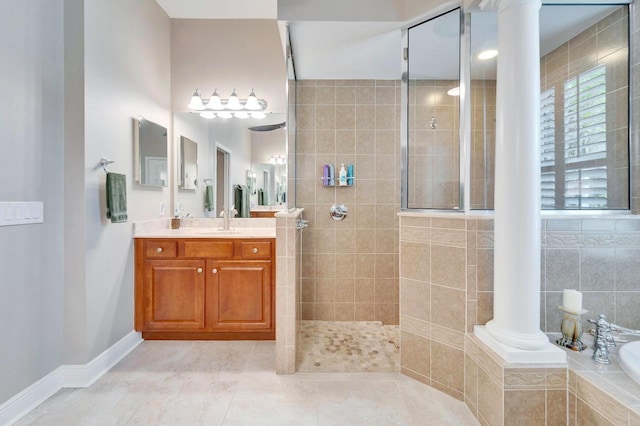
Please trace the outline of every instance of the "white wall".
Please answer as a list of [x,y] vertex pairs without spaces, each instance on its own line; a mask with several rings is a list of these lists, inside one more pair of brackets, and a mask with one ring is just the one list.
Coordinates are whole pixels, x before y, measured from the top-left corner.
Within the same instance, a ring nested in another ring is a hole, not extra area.
[[[211,148],[211,144],[209,138],[209,128],[208,123],[197,114],[183,113],[176,113],[173,120],[174,132],[175,159],[179,158],[180,142],[180,137],[184,136],[197,143],[198,187],[194,190],[183,190],[178,188],[177,183],[179,180],[179,171],[177,165],[174,177],[175,205],[182,205],[183,212],[195,217],[202,217],[206,215],[204,208],[204,198],[205,188],[204,179],[212,179],[215,183],[215,177],[213,171],[213,157],[215,150]],[[215,211],[210,214],[215,217]]]
[[[132,119],[140,115],[170,129],[171,125],[170,100],[170,20],[154,0],[103,0],[85,2],[85,144],[84,174],[85,182],[85,240],[86,260],[84,285],[86,293],[86,323],[75,325],[86,330],[85,352],[75,360],[86,363],[133,330],[133,253],[132,226],[133,222],[158,218],[160,202],[167,206],[165,217],[170,215],[171,188],[145,188],[134,183],[134,169]],[[101,156],[115,161],[109,170],[127,175],[128,223],[112,224],[105,216],[105,172],[95,168]],[[168,157],[169,172],[173,173],[174,159],[170,148]],[[168,141],[173,139],[169,130]]]
[[0,201],[44,201],[44,224],[0,227],[0,404],[61,365],[63,345],[62,315],[63,273],[62,268],[63,218],[63,0],[33,0],[26,2],[3,2],[0,6],[0,90],[3,98],[0,107]]

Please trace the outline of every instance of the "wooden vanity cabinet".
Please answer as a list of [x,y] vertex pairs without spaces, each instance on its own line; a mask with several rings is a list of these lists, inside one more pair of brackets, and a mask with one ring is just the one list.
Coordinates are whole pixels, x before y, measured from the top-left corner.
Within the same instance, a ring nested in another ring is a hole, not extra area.
[[135,329],[142,332],[144,339],[214,340],[271,340],[275,338],[275,239],[219,239],[135,239]]

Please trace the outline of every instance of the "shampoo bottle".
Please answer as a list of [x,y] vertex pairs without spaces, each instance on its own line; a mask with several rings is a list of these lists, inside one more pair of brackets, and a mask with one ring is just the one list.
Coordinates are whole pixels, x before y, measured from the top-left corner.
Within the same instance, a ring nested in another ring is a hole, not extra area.
[[345,168],[344,163],[342,163],[341,166],[341,168],[339,172],[339,185],[342,186],[346,186],[347,184],[347,172]]

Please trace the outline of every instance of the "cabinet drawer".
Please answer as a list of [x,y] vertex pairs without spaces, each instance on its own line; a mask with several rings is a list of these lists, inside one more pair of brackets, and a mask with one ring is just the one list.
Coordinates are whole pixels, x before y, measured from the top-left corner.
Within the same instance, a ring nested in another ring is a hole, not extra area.
[[243,259],[271,259],[271,254],[272,242],[259,241],[261,242],[237,242],[240,246],[240,252]]
[[207,258],[233,258],[233,241],[184,241],[183,244],[181,254],[186,257]]
[[145,253],[147,258],[175,258],[177,251],[177,245],[175,241],[165,241],[147,240],[145,243]]

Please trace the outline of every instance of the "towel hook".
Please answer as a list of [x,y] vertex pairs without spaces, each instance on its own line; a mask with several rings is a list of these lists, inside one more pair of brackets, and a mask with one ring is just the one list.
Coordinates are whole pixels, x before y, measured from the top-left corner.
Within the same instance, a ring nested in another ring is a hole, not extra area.
[[105,173],[109,173],[108,172],[106,168],[107,165],[115,163],[115,161],[110,160],[103,158],[101,158],[98,164],[98,167],[102,167]]

